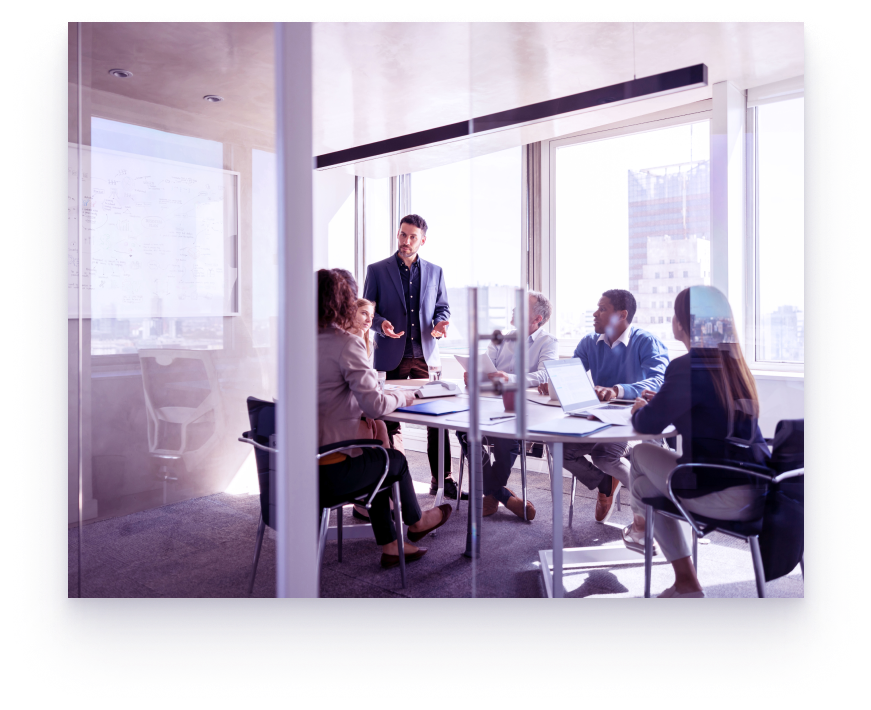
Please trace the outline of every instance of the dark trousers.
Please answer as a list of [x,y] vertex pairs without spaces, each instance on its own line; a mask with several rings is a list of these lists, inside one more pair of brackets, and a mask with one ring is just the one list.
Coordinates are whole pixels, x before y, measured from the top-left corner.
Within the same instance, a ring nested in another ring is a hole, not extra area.
[[[384,471],[384,457],[382,451],[375,449],[363,449],[360,456],[347,458],[339,463],[319,466],[319,488],[321,507],[327,507],[356,496],[371,493]],[[409,526],[419,521],[422,516],[405,456],[400,451],[388,450],[390,462],[388,474],[381,487],[390,487],[394,482],[399,481],[402,521]],[[376,542],[380,545],[387,545],[398,538],[389,504],[389,491],[384,491],[376,496],[369,511],[369,516]]]
[[[510,476],[511,470],[517,458],[520,454],[520,441],[501,438],[485,438],[484,443],[490,444],[494,460],[491,465],[490,455],[483,446],[480,453],[482,463],[483,481],[483,495],[493,495],[500,503],[506,504],[511,495],[505,486]],[[470,461],[467,437],[466,433],[457,431],[456,434],[466,458]]]
[[[403,358],[397,368],[386,373],[386,380],[429,378],[429,373],[425,358]],[[432,478],[438,478],[438,450],[439,428],[427,427],[427,452]],[[445,475],[451,475],[451,460],[449,430],[445,429],[443,437]],[[388,431],[391,438],[399,431],[400,427],[398,423],[386,422]]]

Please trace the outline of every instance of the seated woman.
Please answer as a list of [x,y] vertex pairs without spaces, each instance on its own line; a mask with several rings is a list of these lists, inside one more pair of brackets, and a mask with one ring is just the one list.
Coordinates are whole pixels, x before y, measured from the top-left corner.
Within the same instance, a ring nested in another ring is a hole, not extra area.
[[[755,382],[737,341],[732,312],[726,297],[713,286],[693,286],[680,292],[676,297],[672,322],[674,336],[687,347],[688,353],[673,360],[666,370],[662,387],[658,394],[645,390],[632,407],[634,428],[641,433],[659,433],[673,423],[682,437],[682,455],[649,443],[640,444],[632,449],[630,475],[631,501],[635,522],[623,531],[624,543],[633,550],[644,551],[645,505],[641,499],[666,495],[668,474],[679,464],[694,462],[720,463],[739,462],[766,465],[769,452],[758,426],[759,402]],[[657,516],[654,528],[655,538],[675,572],[675,583],[657,596],[662,597],[705,597],[692,563],[686,524],[671,517]],[[681,503],[690,512],[726,520],[751,520],[759,517],[764,501],[755,485],[737,485],[691,498],[681,498]]]
[[[318,316],[319,446],[360,438],[361,415],[374,419],[412,402],[413,398],[404,392],[383,393],[378,386],[377,375],[367,361],[365,346],[360,338],[349,333],[356,315],[356,297],[346,280],[335,271],[319,270],[318,275]],[[337,453],[320,460],[319,487],[321,500],[328,501],[371,492],[384,471],[383,452],[372,449],[359,449],[345,453]],[[388,450],[389,470],[383,486],[399,481],[402,517],[409,530],[409,540],[415,542],[445,523],[451,513],[451,505],[445,504],[421,514],[405,456],[398,451]],[[382,548],[381,564],[384,568],[399,564],[397,534],[390,511],[389,498],[386,491],[375,497],[369,512],[376,541]],[[427,550],[406,543],[406,562],[421,559]]]
[[[348,332],[361,337],[365,344],[369,366],[374,368],[374,344],[370,339],[369,334],[375,310],[375,304],[365,299],[358,298],[356,302],[356,314],[354,323]],[[404,453],[400,436],[394,439],[388,435],[387,427],[383,421],[377,421],[363,417],[361,424],[361,436],[365,437],[371,435],[384,443],[385,447],[394,448]],[[353,505],[353,517],[362,520],[369,521],[369,514],[363,506]],[[343,270],[336,270],[351,284],[352,282]],[[366,433],[367,429],[371,433]]]

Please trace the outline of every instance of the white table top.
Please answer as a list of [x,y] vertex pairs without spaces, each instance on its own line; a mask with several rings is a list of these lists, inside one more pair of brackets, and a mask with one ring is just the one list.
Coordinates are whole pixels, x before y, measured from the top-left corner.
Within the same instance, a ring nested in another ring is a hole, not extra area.
[[[581,441],[599,443],[613,443],[656,439],[673,436],[677,433],[673,426],[658,434],[642,434],[635,431],[631,425],[625,426],[612,426],[587,436],[555,435],[529,432],[528,439],[548,443]],[[434,416],[395,411],[380,418],[385,420],[444,428],[460,431],[468,431],[469,427],[461,422],[448,421],[452,415]],[[537,403],[536,401],[527,401],[527,427],[541,424],[547,421],[565,417],[560,408]],[[517,439],[516,419],[512,418],[503,422],[480,425],[481,433],[498,438]],[[480,411],[482,415],[494,415],[505,412],[501,397],[484,394],[480,399]],[[393,380],[386,383],[407,386],[423,383],[427,380]],[[464,391],[460,394],[452,397],[437,398],[446,401],[462,400],[464,404],[468,404],[468,396]],[[535,400],[545,400],[533,389],[529,389],[527,395]],[[463,390],[462,382],[457,382]]]

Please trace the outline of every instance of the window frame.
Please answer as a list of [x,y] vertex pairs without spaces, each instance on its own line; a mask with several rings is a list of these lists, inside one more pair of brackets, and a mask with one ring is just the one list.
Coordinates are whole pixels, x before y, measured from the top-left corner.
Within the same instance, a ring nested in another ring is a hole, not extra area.
[[[713,101],[709,99],[638,117],[614,124],[601,126],[551,140],[542,141],[542,157],[548,156],[546,168],[542,159],[542,175],[543,203],[547,205],[546,224],[542,224],[542,291],[551,301],[553,310],[550,320],[546,327],[550,331],[551,324],[556,323],[559,306],[556,299],[556,152],[559,148],[635,134],[644,133],[677,126],[713,120]],[[560,352],[564,353],[568,347],[568,343],[560,343]],[[716,235],[711,228],[712,244]]]
[[745,288],[745,331],[742,343],[746,360],[752,371],[770,374],[781,373],[804,376],[805,363],[795,363],[761,360],[757,358],[757,336],[762,327],[759,281],[759,200],[758,147],[758,108],[762,105],[795,99],[804,97],[803,80],[796,83],[796,89],[770,98],[760,95],[759,99],[749,99],[746,111],[746,166]]

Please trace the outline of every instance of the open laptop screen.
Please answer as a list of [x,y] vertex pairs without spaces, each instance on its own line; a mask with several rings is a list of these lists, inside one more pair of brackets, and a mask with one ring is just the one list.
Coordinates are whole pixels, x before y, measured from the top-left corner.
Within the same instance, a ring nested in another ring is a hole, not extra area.
[[550,381],[556,392],[563,410],[572,411],[599,404],[599,399],[580,359],[573,358],[549,361],[544,362]]

